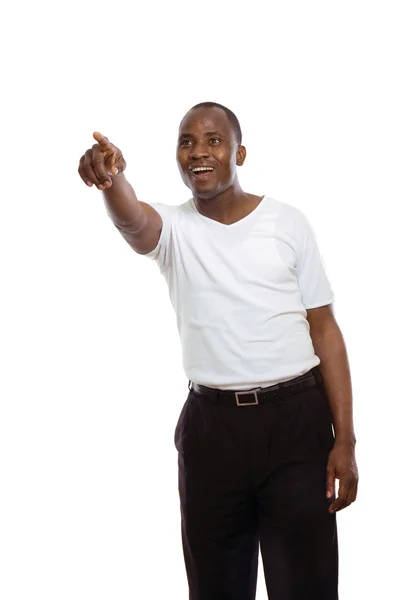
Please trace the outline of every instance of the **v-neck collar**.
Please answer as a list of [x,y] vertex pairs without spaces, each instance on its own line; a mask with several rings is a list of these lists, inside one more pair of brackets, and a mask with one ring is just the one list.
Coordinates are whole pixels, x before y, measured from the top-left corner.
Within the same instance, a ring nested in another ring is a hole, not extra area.
[[205,220],[218,226],[224,228],[232,228],[241,224],[245,222],[251,218],[264,204],[266,200],[266,196],[264,195],[261,200],[259,204],[247,215],[241,219],[233,223],[229,224],[225,224],[201,214],[197,209],[193,196],[190,200],[190,204],[192,208],[196,213],[200,217]]

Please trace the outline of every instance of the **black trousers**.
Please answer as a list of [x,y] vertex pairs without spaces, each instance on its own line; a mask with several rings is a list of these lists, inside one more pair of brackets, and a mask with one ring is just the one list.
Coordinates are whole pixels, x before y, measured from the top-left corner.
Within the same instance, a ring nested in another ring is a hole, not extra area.
[[234,403],[222,404],[205,395],[190,391],[179,417],[175,432],[175,443],[178,453],[182,543],[189,588],[189,600],[255,600],[260,547],[269,600],[338,600],[338,554],[336,516],[328,513],[329,501],[326,497],[326,468],[328,455],[334,443],[328,399],[322,382],[315,387],[259,405],[238,406]]

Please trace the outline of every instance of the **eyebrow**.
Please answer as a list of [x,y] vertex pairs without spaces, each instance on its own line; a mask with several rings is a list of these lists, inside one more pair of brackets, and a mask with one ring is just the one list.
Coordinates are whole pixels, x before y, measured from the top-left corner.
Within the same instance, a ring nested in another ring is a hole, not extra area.
[[[217,131],[209,131],[211,132],[206,132],[205,135],[210,137],[214,135],[217,135],[221,137],[225,137],[222,134]],[[196,137],[192,134],[188,133],[183,133],[179,136],[179,140],[183,139],[184,138],[192,138]]]

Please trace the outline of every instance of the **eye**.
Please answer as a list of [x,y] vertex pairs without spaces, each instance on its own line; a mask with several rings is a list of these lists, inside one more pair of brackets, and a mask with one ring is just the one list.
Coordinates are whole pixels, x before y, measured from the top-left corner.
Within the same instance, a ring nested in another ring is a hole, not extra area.
[[211,142],[213,146],[214,145],[219,143],[222,141],[218,138],[214,138],[216,137],[210,139],[210,144]]
[[191,143],[191,141],[189,140],[182,140],[180,144],[181,147],[188,147]]

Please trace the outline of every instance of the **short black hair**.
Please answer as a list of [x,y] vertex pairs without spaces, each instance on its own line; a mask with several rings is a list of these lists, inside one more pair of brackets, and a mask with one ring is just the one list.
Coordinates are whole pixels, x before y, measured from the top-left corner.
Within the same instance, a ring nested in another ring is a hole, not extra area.
[[218,103],[214,102],[202,102],[194,106],[189,110],[193,110],[199,108],[219,108],[223,110],[227,116],[234,130],[235,135],[238,143],[240,146],[242,143],[242,133],[240,124],[238,119],[234,113],[228,108]]

